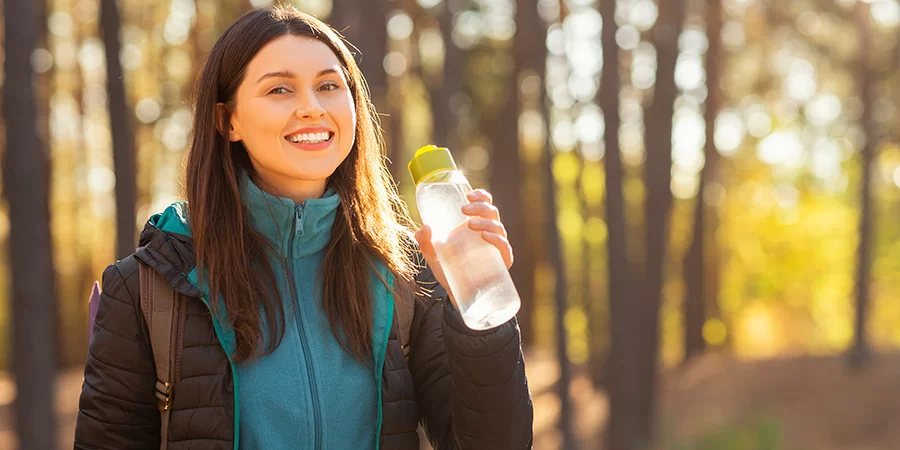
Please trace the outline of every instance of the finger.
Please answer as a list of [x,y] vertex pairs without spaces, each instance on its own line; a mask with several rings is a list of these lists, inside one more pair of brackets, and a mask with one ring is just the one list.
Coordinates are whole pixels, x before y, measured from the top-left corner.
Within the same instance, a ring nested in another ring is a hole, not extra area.
[[468,221],[470,229],[477,231],[484,231],[494,233],[507,238],[507,233],[504,225],[499,221],[481,218],[473,218]]
[[425,259],[430,261],[432,256],[436,254],[435,250],[431,241],[431,237],[432,233],[430,227],[425,225],[415,233],[415,238],[419,246],[419,249]]
[[470,191],[467,195],[468,200],[471,202],[485,202],[491,204],[493,203],[493,199],[492,194],[487,191],[483,189],[475,189],[477,190]]
[[511,268],[514,260],[513,251],[511,246],[506,238],[498,234],[490,232],[484,231],[482,233],[482,238],[487,242],[494,246],[500,251],[507,269]]
[[475,216],[498,221],[500,220],[499,210],[492,204],[484,202],[474,202],[466,205],[462,208],[462,212],[466,215]]

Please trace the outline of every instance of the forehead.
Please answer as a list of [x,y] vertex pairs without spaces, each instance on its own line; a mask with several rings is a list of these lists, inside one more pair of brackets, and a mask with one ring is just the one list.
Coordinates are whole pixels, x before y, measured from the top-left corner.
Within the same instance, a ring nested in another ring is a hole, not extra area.
[[320,71],[329,68],[340,69],[341,63],[329,46],[321,41],[308,37],[287,34],[274,39],[265,45],[254,57],[248,65],[246,80],[254,84],[258,77],[268,72],[286,70],[296,73],[300,76],[316,74]]

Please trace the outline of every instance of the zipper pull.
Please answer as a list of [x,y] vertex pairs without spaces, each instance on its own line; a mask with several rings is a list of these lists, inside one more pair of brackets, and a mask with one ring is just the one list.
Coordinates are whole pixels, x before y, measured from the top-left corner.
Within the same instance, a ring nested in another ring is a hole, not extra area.
[[300,204],[295,206],[295,235],[299,237],[303,236],[302,220],[303,214],[304,204]]

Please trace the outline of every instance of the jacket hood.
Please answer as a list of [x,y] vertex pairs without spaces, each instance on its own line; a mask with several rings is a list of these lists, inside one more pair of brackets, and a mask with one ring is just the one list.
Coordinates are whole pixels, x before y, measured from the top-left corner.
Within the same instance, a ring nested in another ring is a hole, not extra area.
[[136,259],[149,266],[162,275],[168,282],[171,288],[177,292],[193,297],[200,297],[201,293],[189,279],[189,275],[196,270],[196,262],[194,254],[193,240],[188,226],[186,201],[172,204],[161,213],[153,215],[145,225],[140,235],[138,247],[134,255]]

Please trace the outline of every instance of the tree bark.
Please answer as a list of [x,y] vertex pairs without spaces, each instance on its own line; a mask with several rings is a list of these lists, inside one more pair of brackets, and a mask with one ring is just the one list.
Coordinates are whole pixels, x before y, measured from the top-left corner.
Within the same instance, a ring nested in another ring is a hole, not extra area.
[[116,242],[116,258],[122,258],[134,252],[136,245],[136,169],[132,114],[127,103],[122,68],[119,56],[121,48],[120,39],[121,20],[116,0],[102,0],[100,7],[100,22],[103,40],[106,51],[106,81],[116,183],[115,182],[117,235]]
[[608,296],[610,316],[610,350],[608,367],[608,382],[610,397],[610,420],[606,431],[607,449],[635,450],[639,448],[639,399],[637,394],[639,375],[637,342],[633,336],[638,317],[638,304],[628,292],[636,287],[627,254],[627,239],[624,195],[623,190],[624,175],[619,142],[620,118],[619,114],[621,81],[620,76],[619,48],[615,38],[617,27],[615,20],[616,2],[605,0],[599,2],[598,8],[603,22],[602,33],[603,67],[597,101],[604,114],[605,124],[605,154],[604,159],[606,196],[605,207],[608,234],[607,243]]
[[12,312],[13,372],[18,387],[14,408],[20,449],[48,449],[57,446],[54,412],[55,346],[52,314],[55,307],[55,274],[53,269],[49,206],[49,159],[43,139],[38,133],[38,114],[35,93],[34,73],[31,58],[39,39],[38,3],[29,1],[4,1],[3,6],[5,49],[5,78],[2,90],[2,107],[6,125],[6,142],[3,165],[3,182],[9,217],[9,259]]
[[870,300],[870,293],[873,235],[873,206],[871,189],[873,166],[876,158],[877,132],[873,118],[874,77],[871,58],[873,39],[868,4],[861,2],[857,4],[857,17],[860,42],[860,77],[859,81],[860,97],[863,105],[861,123],[865,136],[865,141],[862,151],[862,170],[860,196],[859,241],[856,277],[856,307],[854,343],[850,353],[849,361],[852,367],[859,368],[865,365],[871,358],[871,350],[867,339],[866,322]]
[[[721,0],[707,0],[707,33],[709,44],[706,56],[706,67],[708,94],[704,116],[706,125],[705,162],[700,173],[698,191],[694,208],[694,222],[691,242],[683,264],[685,273],[686,295],[684,302],[685,326],[685,351],[684,362],[686,363],[703,352],[706,346],[702,330],[708,315],[706,306],[710,303],[718,300],[714,297],[707,300],[706,295],[709,291],[704,280],[710,273],[705,253],[717,250],[715,246],[707,249],[705,245],[706,233],[704,229],[714,217],[707,217],[708,208],[704,199],[705,188],[714,176],[718,154],[714,141],[716,122],[721,102],[720,77],[722,11]],[[715,227],[709,232],[714,235]]]
[[386,25],[386,18],[390,8],[386,0],[333,0],[333,6],[330,24],[344,35],[347,40],[352,44],[351,52],[355,53],[356,60],[368,84],[370,95],[378,111],[387,111],[387,75],[384,69],[383,62],[388,50],[388,39]]
[[655,414],[654,404],[659,346],[659,315],[665,276],[668,228],[672,203],[671,189],[672,139],[674,104],[677,93],[674,77],[675,67],[678,54],[678,41],[683,25],[686,9],[685,0],[669,0],[659,3],[659,16],[652,35],[652,40],[658,56],[657,76],[652,102],[646,112],[645,121],[646,163],[644,169],[644,177],[647,194],[645,206],[647,279],[639,326],[640,386],[638,393],[640,405],[640,445],[649,445],[653,437]]
[[[522,189],[522,177],[525,172],[521,156],[518,126],[522,99],[519,88],[520,75],[532,70],[542,78],[546,56],[544,38],[546,31],[537,14],[536,3],[532,0],[517,3],[515,19],[517,30],[529,30],[528,34],[516,32],[513,42],[514,68],[500,93],[504,99],[500,110],[487,119],[487,132],[492,145],[490,168],[490,187],[508,233],[510,243],[516,253],[516,261],[510,271],[522,303],[521,311],[518,315],[523,345],[531,344],[533,336],[533,317],[529,312],[534,310],[534,276],[536,264],[535,257],[528,235]],[[547,183],[553,183],[551,177]]]
[[[547,27],[538,14],[538,0],[522,0],[516,3],[515,21],[517,30],[513,44],[513,56],[515,63],[509,94],[500,118],[492,171],[492,180],[510,180],[508,184],[495,187],[494,192],[504,192],[502,199],[509,201],[501,206],[507,227],[511,224],[524,223],[520,179],[522,164],[519,150],[518,123],[523,99],[520,95],[519,82],[527,73],[539,76],[539,88],[536,105],[544,121],[543,166],[546,183],[543,199],[546,206],[545,222],[550,261],[556,274],[554,296],[556,309],[555,328],[556,351],[560,368],[560,376],[557,382],[557,394],[560,400],[560,413],[558,425],[562,440],[561,449],[566,450],[574,449],[573,419],[570,394],[571,370],[567,352],[567,332],[564,321],[567,310],[567,272],[557,222],[558,212],[555,181],[552,168],[554,156],[550,139],[550,111],[545,84],[547,54],[546,41]],[[519,264],[518,271],[513,272],[514,279],[518,277],[517,287],[524,303],[533,301],[532,279],[534,272],[534,265]],[[510,231],[511,241],[518,255],[528,248],[524,227],[515,226],[517,236],[513,242],[513,231]],[[509,215],[514,202],[518,202],[515,206],[516,215]],[[526,254],[526,261],[533,262],[531,255]],[[531,328],[530,316],[526,327]]]
[[[84,93],[84,83],[81,64],[76,59],[73,71],[74,96],[77,107],[77,126],[79,137],[75,144],[73,163],[76,173],[80,170],[85,172],[89,166],[88,157],[88,151],[84,137],[85,132]],[[76,283],[79,293],[88,293],[95,279],[92,268],[92,259],[89,245],[76,245],[76,260],[78,265]],[[71,202],[72,212],[72,217],[79,217],[89,199],[86,181],[73,176],[71,188],[76,198]],[[73,235],[79,243],[88,243],[92,241],[92,236],[89,228],[80,226],[77,220],[72,223]],[[81,344],[79,354],[83,363],[88,345],[89,329],[85,326],[78,327],[77,339]],[[89,315],[89,304],[81,296],[75,309],[78,319],[86,321]],[[83,41],[82,26],[76,26],[75,39],[80,46]]]
[[[37,111],[37,131],[41,146],[40,152],[48,158],[47,167],[48,172],[46,178],[48,197],[53,195],[53,181],[51,165],[52,151],[50,123],[51,101],[54,91],[54,84],[55,62],[51,61],[50,68],[43,72],[34,74],[34,88]],[[67,304],[65,296],[54,296],[54,307],[51,311],[52,319],[53,341],[56,347],[54,354],[56,368],[65,367],[72,361],[73,349],[73,342],[65,337],[74,333],[71,315],[66,313]],[[37,0],[39,30],[37,47],[50,52],[51,48],[49,40],[49,17],[51,4],[49,0]],[[56,276],[56,283],[64,283],[61,276]],[[51,226],[51,245],[54,245],[53,237],[53,231]],[[83,358],[83,352],[79,356]],[[79,323],[78,328],[83,324]]]
[[350,44],[350,49],[366,81],[372,102],[379,113],[388,113],[387,118],[379,117],[380,121],[387,122],[384,127],[387,131],[388,148],[384,149],[386,155],[391,161],[389,169],[396,182],[403,173],[404,164],[397,160],[403,153],[401,113],[396,106],[391,104],[389,96],[388,76],[384,69],[384,60],[388,52],[388,40],[386,20],[391,7],[387,0],[333,0],[329,24],[341,33]]
[[441,3],[438,19],[442,38],[444,45],[444,68],[440,81],[432,87],[431,104],[433,123],[433,139],[439,145],[455,148],[459,142],[456,135],[457,112],[454,108],[454,95],[458,95],[462,90],[462,52],[454,43],[452,38],[454,22],[453,17],[455,12],[452,8],[453,1],[446,0]]

